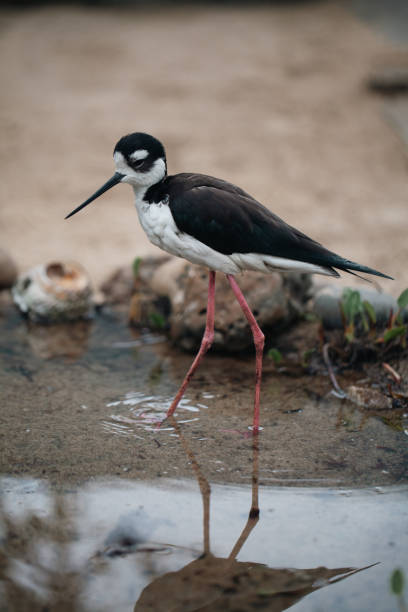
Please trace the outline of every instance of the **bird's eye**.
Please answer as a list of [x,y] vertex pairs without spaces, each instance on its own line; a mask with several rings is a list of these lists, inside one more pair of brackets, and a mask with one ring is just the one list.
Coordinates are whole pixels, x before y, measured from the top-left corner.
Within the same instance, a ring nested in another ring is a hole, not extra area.
[[138,168],[142,167],[145,161],[145,159],[140,159],[142,160],[138,160],[132,161],[132,167],[134,168]]

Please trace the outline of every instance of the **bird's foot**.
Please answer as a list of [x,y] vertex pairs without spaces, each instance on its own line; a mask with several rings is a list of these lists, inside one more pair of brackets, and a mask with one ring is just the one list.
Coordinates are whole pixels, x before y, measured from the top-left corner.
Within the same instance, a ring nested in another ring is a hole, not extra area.
[[262,428],[254,428],[250,427],[249,430],[239,431],[241,430],[235,429],[222,429],[221,432],[225,433],[229,433],[233,435],[239,436],[245,439],[248,439],[254,436],[259,434],[259,433]]

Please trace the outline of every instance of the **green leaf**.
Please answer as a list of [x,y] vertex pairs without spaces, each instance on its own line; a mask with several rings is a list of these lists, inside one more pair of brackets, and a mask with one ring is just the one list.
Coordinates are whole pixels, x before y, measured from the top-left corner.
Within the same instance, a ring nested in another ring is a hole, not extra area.
[[399,336],[404,336],[406,333],[407,329],[405,325],[401,325],[401,326],[394,327],[388,330],[384,333],[383,339],[385,343],[390,341],[394,339]]
[[132,265],[132,269],[134,278],[136,279],[138,277],[141,261],[142,263],[142,258],[140,257],[136,257],[133,262]]
[[312,348],[313,349],[308,349],[303,352],[301,365],[304,367],[307,367],[311,357],[316,351],[316,349]]
[[390,585],[392,593],[398,596],[402,595],[404,588],[404,575],[401,569],[397,568],[392,572],[390,579]]
[[396,421],[393,419],[387,418],[385,417],[381,417],[381,421],[390,428],[394,431],[399,432],[403,432],[404,430],[404,426],[400,420]]
[[263,589],[258,591],[257,590],[257,595],[261,597],[272,597],[277,594],[278,591],[274,590],[269,590]]
[[345,288],[343,292],[341,300],[341,305],[345,319],[348,323],[350,321],[351,311],[350,307],[351,301],[351,297],[353,290],[349,288]]
[[360,295],[358,291],[354,291],[350,299],[352,320],[354,321],[354,320],[356,316],[361,310],[361,299]]
[[369,318],[371,323],[374,325],[376,324],[376,314],[374,309],[371,303],[366,300],[363,301],[363,306]]
[[408,306],[408,288],[402,292],[398,298],[397,302],[400,310],[401,310]]
[[367,333],[369,330],[369,325],[367,317],[365,313],[366,312],[361,312],[361,319],[364,331],[365,332]]
[[310,322],[314,322],[319,321],[320,318],[319,317],[316,313],[310,312],[306,312],[305,314],[304,312],[303,319],[306,321]]
[[353,323],[355,318],[358,313],[362,311],[362,306],[360,293],[358,291],[347,288],[343,291],[342,298],[342,304],[343,310],[347,323]]
[[155,311],[154,311],[149,314],[149,318],[152,325],[153,326],[160,329],[164,329],[166,321],[163,315]]
[[273,358],[274,363],[277,365],[282,361],[283,357],[281,353],[278,349],[274,348],[270,348],[267,354],[268,358],[269,356],[272,360]]

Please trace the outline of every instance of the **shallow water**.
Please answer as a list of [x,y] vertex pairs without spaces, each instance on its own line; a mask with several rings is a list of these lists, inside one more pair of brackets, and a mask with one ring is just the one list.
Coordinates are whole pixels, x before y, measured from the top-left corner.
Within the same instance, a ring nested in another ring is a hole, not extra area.
[[[6,310],[0,321],[0,384],[2,404],[1,414],[7,427],[0,432],[3,451],[0,457],[0,468],[3,473],[48,478],[52,484],[79,483],[90,477],[123,475],[132,478],[154,478],[158,476],[190,476],[176,436],[168,424],[158,429],[156,425],[163,417],[191,361],[191,356],[173,349],[158,335],[136,333],[129,329],[123,316],[108,312],[92,321],[56,327],[27,326],[13,310]],[[403,414],[362,410],[350,403],[332,396],[328,376],[293,377],[278,373],[266,357],[262,387],[260,448],[262,456],[260,476],[262,484],[296,484],[352,486],[388,485],[407,482],[408,439],[403,430]],[[206,476],[217,482],[248,482],[254,375],[254,356],[230,357],[211,354],[204,360],[175,415],[199,460],[206,464]]]
[[[408,533],[407,487],[390,487],[383,491],[260,487],[260,517],[247,520],[251,502],[251,490],[249,486],[215,485],[211,486],[207,557],[203,556],[206,529],[203,525],[203,500],[196,482],[184,479],[141,482],[118,480],[89,484],[74,493],[68,492],[56,499],[42,481],[7,478],[3,480],[3,516],[8,518],[8,536],[3,541],[3,549],[7,554],[5,594],[10,596],[16,610],[27,595],[34,602],[48,602],[58,609],[59,601],[72,602],[72,609],[97,610],[188,610],[255,609],[282,610],[292,606],[298,610],[390,611],[397,608],[389,589],[389,577],[396,567],[407,567]],[[33,522],[33,514],[41,519]]]
[[290,377],[277,373],[266,359],[261,408],[262,430],[254,445],[249,429],[252,417],[254,358],[210,355],[205,359],[174,418],[158,430],[158,426],[192,358],[171,348],[159,335],[132,333],[121,315],[107,312],[93,321],[55,328],[29,326],[7,308],[0,317],[1,399],[2,545],[0,554],[3,595],[10,603],[3,610],[41,610],[46,600],[51,610],[154,610],[248,610],[257,609],[280,610],[293,606],[300,610],[397,610],[388,587],[390,573],[399,566],[408,570],[407,471],[407,435],[382,413],[366,412],[331,396],[328,377]]

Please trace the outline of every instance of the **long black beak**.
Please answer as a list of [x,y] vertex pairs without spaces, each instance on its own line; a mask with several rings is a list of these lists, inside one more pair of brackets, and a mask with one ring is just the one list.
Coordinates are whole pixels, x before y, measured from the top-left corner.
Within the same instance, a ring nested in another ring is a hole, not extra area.
[[105,192],[120,182],[124,175],[120,173],[115,173],[107,182],[88,199],[83,203],[66,216],[65,219],[67,219],[72,216],[78,212],[93,201],[100,196]]

